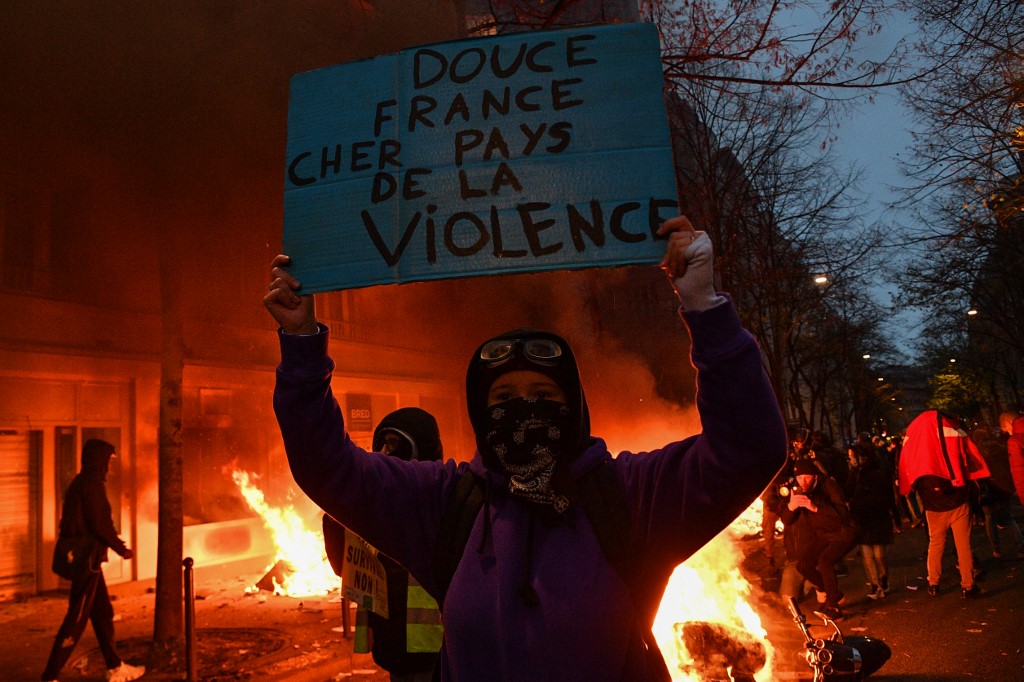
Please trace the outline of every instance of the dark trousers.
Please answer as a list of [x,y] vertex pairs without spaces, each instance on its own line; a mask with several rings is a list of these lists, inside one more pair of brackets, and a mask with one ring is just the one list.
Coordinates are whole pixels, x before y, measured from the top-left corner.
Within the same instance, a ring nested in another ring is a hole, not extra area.
[[108,669],[117,668],[122,662],[115,648],[113,618],[114,612],[102,571],[86,571],[84,576],[72,580],[68,610],[56,636],[45,670],[41,676],[43,680],[56,680],[62,668],[66,664],[85,629],[88,622],[91,622],[103,656]]
[[826,604],[837,607],[839,599],[838,579],[835,570],[835,564],[855,546],[856,532],[852,530],[845,530],[837,533],[826,535],[810,534],[805,538],[801,537],[801,546],[798,550],[797,569],[817,589],[826,593]]

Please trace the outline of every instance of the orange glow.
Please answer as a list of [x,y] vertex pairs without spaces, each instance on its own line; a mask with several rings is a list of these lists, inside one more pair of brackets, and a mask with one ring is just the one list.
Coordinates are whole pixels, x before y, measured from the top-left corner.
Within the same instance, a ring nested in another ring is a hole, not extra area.
[[271,534],[276,551],[274,561],[266,568],[270,572],[280,560],[290,569],[272,577],[275,594],[294,597],[324,595],[340,586],[340,580],[334,573],[326,557],[323,537],[320,531],[307,528],[301,516],[291,504],[279,508],[267,505],[263,493],[253,482],[255,476],[243,471],[234,470],[232,477],[249,506],[260,516]]

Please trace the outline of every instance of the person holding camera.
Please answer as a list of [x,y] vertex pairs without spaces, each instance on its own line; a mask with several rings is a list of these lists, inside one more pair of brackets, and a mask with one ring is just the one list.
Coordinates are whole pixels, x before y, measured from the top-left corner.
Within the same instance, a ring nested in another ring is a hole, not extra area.
[[793,462],[794,485],[789,490],[788,500],[782,505],[780,512],[787,534],[793,532],[797,571],[819,591],[819,601],[824,598],[823,606],[817,613],[832,620],[839,620],[844,616],[839,607],[843,595],[840,591],[835,566],[856,544],[857,528],[838,483],[819,469],[812,460],[803,459]]

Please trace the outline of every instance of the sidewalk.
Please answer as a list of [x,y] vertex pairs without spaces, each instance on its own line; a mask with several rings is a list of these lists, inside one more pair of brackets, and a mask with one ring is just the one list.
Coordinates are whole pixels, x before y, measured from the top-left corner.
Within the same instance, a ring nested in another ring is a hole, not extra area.
[[[295,598],[275,596],[265,591],[247,595],[246,588],[256,583],[266,571],[241,572],[215,568],[197,570],[195,579],[196,657],[198,679],[213,681],[240,680],[276,680],[284,682],[320,682],[351,679],[363,682],[387,682],[388,675],[375,666],[369,654],[353,654],[352,639],[343,637],[341,606],[337,596]],[[67,605],[66,593],[54,592],[15,602],[0,602],[0,630],[8,635],[0,639],[0,680],[7,682],[38,681]],[[146,664],[153,632],[154,580],[109,586],[115,610],[115,631],[121,656],[132,664]],[[104,679],[104,666],[93,631],[89,625],[61,676],[63,682]],[[183,675],[159,674],[149,670],[142,680],[184,679]]]

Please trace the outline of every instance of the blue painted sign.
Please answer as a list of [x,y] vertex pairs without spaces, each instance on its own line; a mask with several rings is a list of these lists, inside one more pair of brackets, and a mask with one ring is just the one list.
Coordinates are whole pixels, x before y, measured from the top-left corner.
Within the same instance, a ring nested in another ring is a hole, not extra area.
[[295,75],[291,81],[284,203],[284,252],[293,257],[293,272],[308,293],[390,283],[546,270],[659,262],[665,246],[653,236],[660,223],[678,212],[657,32],[652,24],[626,24],[517,34],[437,44]]

